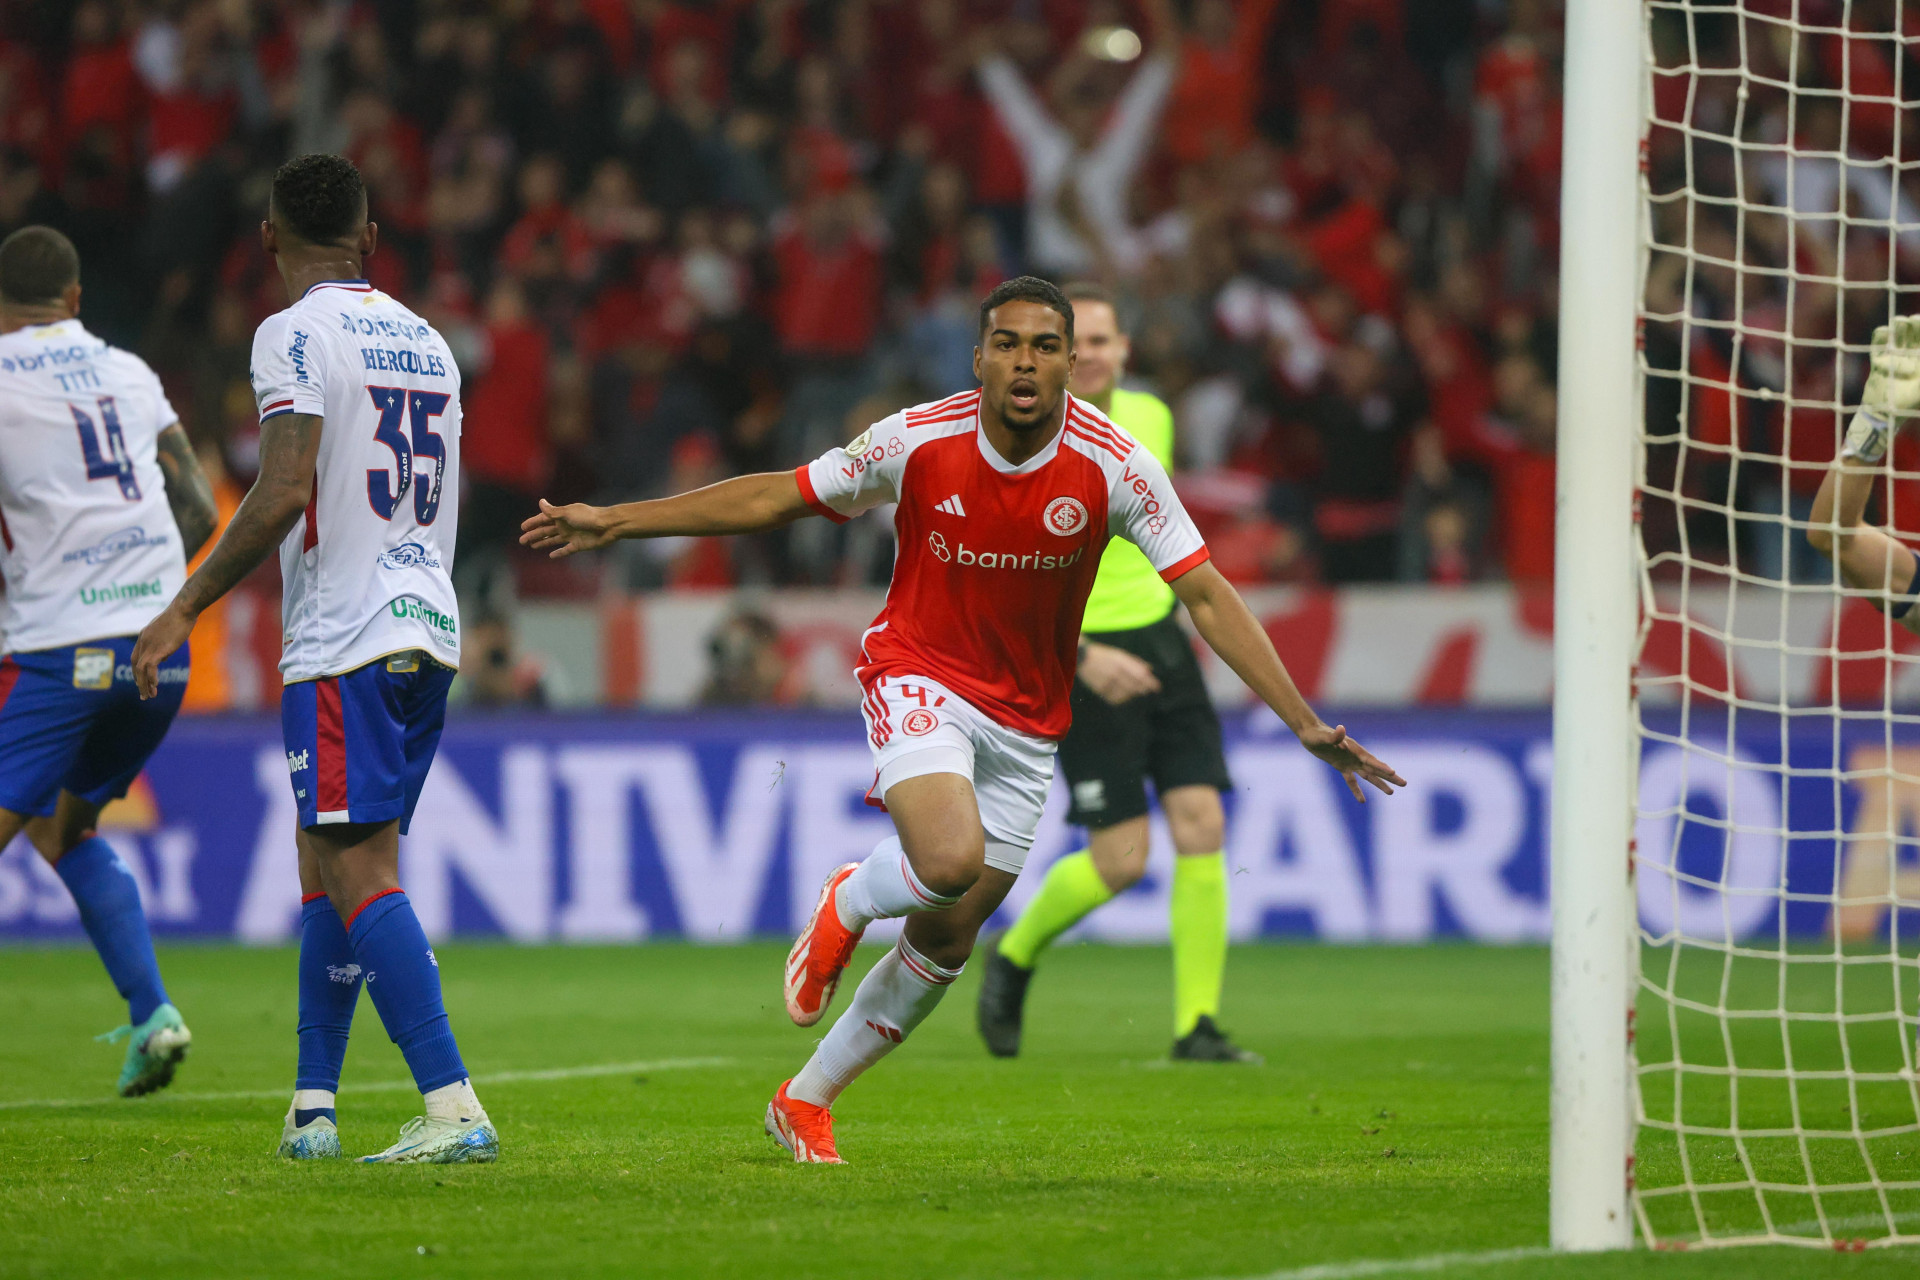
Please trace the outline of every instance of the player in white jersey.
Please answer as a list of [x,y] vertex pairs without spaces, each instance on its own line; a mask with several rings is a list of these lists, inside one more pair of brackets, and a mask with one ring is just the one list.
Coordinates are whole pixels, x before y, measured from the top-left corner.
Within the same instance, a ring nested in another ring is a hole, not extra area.
[[134,638],[183,580],[185,563],[209,537],[218,518],[210,487],[156,376],[140,359],[93,336],[79,320],[80,262],[71,242],[54,228],[29,225],[0,242],[0,574],[5,584],[0,640],[0,849],[23,832],[71,890],[85,929],[129,1009],[128,1046],[118,1086],[124,1096],[143,1094],[168,1084],[192,1039],[162,982],[135,879],[117,853],[94,829],[101,807],[126,791],[160,742],[179,707],[189,674],[186,646],[171,646],[157,666],[161,697],[148,703],[136,696],[129,661]]
[[335,1096],[361,980],[425,1097],[425,1114],[368,1162],[488,1162],[497,1157],[496,1132],[474,1095],[444,1010],[437,962],[398,878],[398,849],[437,746],[460,650],[458,613],[450,577],[457,513],[460,411],[458,371],[442,337],[410,310],[362,279],[362,262],[378,243],[359,172],[342,157],[311,153],[277,171],[261,240],[285,281],[291,305],[259,326],[250,369],[261,417],[261,473],[213,552],[139,639],[132,665],[145,693],[153,692],[156,658],[185,639],[199,614],[280,546],[283,581],[283,730],[299,817],[297,837],[303,895],[298,1069],[280,1151],[293,1159],[340,1154]]

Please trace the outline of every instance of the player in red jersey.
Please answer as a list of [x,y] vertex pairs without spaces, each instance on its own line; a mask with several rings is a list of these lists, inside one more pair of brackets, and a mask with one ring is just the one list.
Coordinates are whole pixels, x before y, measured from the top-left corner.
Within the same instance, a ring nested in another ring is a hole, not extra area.
[[744,476],[666,499],[607,507],[548,505],[524,523],[523,543],[563,557],[623,538],[748,533],[776,528],[813,512],[836,521],[893,501],[899,551],[886,606],[866,633],[858,675],[877,775],[869,798],[889,811],[897,832],[864,860],[833,871],[787,962],[786,1004],[794,1022],[809,1027],[822,1018],[863,930],[875,919],[908,916],[899,943],[872,969],[803,1070],[779,1088],[767,1109],[766,1128],[802,1162],[839,1163],[829,1109],[843,1088],[924,1021],[963,967],[979,930],[1010,890],[1031,844],[1052,779],[1054,743],[1067,732],[1082,613],[1106,539],[1116,533],[1136,543],[1183,600],[1199,633],[1312,752],[1340,771],[1357,798],[1364,780],[1388,794],[1404,780],[1335,726],[1324,724],[1298,692],[1259,623],[1215,567],[1159,463],[1095,409],[1065,391],[1073,365],[1073,306],[1052,283],[1026,276],[1000,285],[983,301],[975,369],[982,389],[899,413],[798,471]]

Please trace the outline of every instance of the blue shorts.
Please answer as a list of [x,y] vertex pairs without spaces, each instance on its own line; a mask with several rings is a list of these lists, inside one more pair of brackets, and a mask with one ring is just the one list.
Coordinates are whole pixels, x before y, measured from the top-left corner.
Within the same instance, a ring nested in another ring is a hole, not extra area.
[[189,648],[185,645],[161,663],[159,691],[151,701],[140,701],[129,664],[135,637],[123,636],[37,651],[14,653],[0,660],[0,808],[28,816],[51,816],[63,790],[97,806],[124,795],[164,737],[182,702],[189,674]]
[[455,672],[416,650],[376,661],[345,674],[287,685],[282,694],[283,735],[301,829],[328,824],[384,823],[398,818],[402,834],[406,831],[443,731],[447,697]]

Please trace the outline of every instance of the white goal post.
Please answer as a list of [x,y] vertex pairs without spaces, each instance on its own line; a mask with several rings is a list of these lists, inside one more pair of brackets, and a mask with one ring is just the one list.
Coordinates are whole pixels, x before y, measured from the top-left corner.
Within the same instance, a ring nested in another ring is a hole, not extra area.
[[[1782,1243],[1851,1250],[1920,1241],[1920,639],[1890,618],[1897,582],[1848,586],[1815,548],[1814,495],[1859,404],[1875,326],[1920,311],[1920,0],[1567,0],[1561,233],[1552,852],[1551,1244],[1560,1251]],[[1920,430],[1910,429],[1882,461],[1864,519],[1920,548]]]
[[1639,389],[1634,340],[1641,269],[1639,154],[1644,74],[1640,7],[1629,0],[1569,0],[1566,14],[1558,403],[1554,724],[1550,883],[1552,920],[1551,1245],[1561,1250],[1623,1249],[1633,1239],[1627,1192],[1630,1125],[1628,1054],[1632,904],[1629,865],[1635,750],[1630,695],[1638,603],[1632,530]]

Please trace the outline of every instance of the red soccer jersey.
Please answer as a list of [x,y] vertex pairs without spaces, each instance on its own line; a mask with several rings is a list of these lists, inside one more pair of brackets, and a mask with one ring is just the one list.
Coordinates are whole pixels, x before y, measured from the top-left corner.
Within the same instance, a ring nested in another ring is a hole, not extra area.
[[1091,406],[1068,395],[1065,427],[1039,454],[1015,467],[997,454],[980,425],[978,390],[889,416],[854,441],[797,470],[801,493],[817,512],[837,522],[886,502],[895,502],[898,551],[887,603],[864,637],[859,679],[867,686],[881,676],[925,676],[947,686],[1001,726],[1052,740],[1065,736],[1071,721],[1069,699],[1083,614],[1102,550],[1113,533],[1136,543],[1169,582],[1208,559],[1207,548],[1156,459]]

